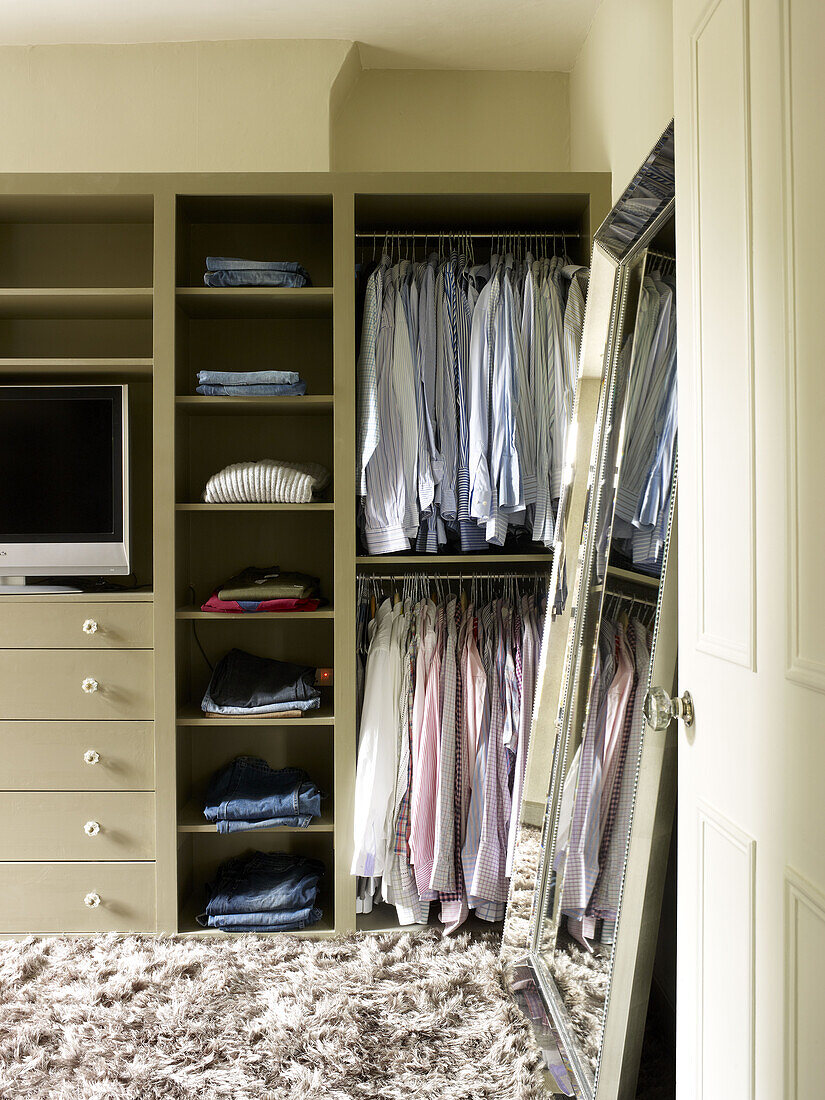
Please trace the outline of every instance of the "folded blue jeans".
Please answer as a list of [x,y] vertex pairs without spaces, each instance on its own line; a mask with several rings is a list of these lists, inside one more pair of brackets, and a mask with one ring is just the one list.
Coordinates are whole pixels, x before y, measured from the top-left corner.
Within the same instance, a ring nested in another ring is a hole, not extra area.
[[238,649],[232,649],[216,664],[201,704],[203,711],[231,715],[280,713],[292,709],[304,711],[318,708],[320,704],[320,693],[315,683],[315,669],[308,667],[257,656]]
[[264,759],[241,755],[216,773],[211,780],[205,796],[204,817],[211,822],[267,822],[306,819],[307,824],[312,817],[320,816],[321,793],[304,769],[291,767],[273,770]]
[[274,270],[221,270],[204,273],[204,285],[211,287],[250,287],[299,288],[308,285],[309,279],[305,276],[300,274]]
[[285,385],[275,384],[246,384],[234,385],[212,384],[201,384],[196,387],[196,393],[207,396],[231,396],[242,397],[265,396],[292,396],[299,397],[305,395],[307,390],[307,383],[303,381],[298,383]]
[[307,828],[313,818],[309,815],[293,815],[275,818],[245,821],[219,819],[216,823],[217,833],[226,834],[250,831],[258,829],[271,829],[280,827],[299,828]]
[[293,711],[306,712],[320,707],[320,697],[305,700],[301,699],[293,701],[273,703],[255,706],[236,706],[219,704],[209,701],[205,697],[202,703],[202,710],[208,713],[232,716],[257,715],[264,716]]
[[198,923],[204,926],[221,929],[227,932],[280,932],[299,931],[316,923],[323,917],[322,909],[312,906],[290,912],[277,912],[253,914],[233,914],[210,916],[203,914],[197,916]]
[[255,260],[233,257],[215,257],[207,256],[206,261],[207,271],[234,270],[248,270],[279,271],[304,275],[308,277],[309,273],[300,263],[291,261],[279,261]]
[[296,371],[267,370],[253,371],[224,371],[202,370],[197,373],[198,384],[235,385],[260,384],[265,385],[293,385],[302,381],[300,374]]
[[214,883],[208,885],[209,900],[205,912],[206,917],[233,916],[245,918],[252,914],[294,913],[298,910],[315,906],[319,883],[324,873],[324,864],[317,860],[285,853],[252,851],[226,861],[219,866]]

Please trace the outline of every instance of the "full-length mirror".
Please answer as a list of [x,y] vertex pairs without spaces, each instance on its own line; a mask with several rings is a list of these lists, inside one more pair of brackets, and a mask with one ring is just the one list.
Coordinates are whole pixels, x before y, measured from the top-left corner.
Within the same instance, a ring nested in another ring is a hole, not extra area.
[[646,699],[652,684],[671,691],[676,661],[675,636],[676,318],[671,131],[670,127],[596,236],[575,409],[578,431],[587,435],[571,450],[568,494],[557,532],[557,618],[546,623],[542,668],[505,943],[510,956],[526,926],[529,963],[545,1001],[572,1089],[581,1097],[634,1096],[673,813],[673,757],[666,733],[645,722]]

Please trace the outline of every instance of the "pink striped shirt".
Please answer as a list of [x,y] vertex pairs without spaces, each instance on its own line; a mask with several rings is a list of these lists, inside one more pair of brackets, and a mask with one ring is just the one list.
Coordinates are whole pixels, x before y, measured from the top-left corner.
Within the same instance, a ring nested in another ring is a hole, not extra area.
[[[429,887],[433,868],[436,819],[436,804],[438,784],[438,761],[440,726],[441,677],[444,622],[444,610],[440,606],[437,611],[437,623],[434,646],[428,672],[421,726],[418,744],[417,776],[413,791],[410,839],[410,857],[419,894],[422,899],[434,900],[438,894]],[[431,624],[427,622],[424,629],[432,630]]]

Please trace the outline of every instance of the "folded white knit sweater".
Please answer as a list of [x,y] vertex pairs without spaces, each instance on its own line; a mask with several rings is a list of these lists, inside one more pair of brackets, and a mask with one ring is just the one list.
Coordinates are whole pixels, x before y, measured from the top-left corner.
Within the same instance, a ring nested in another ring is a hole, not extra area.
[[203,499],[210,503],[310,503],[314,493],[321,492],[331,481],[331,473],[319,464],[265,459],[256,461],[247,461],[229,465],[211,477],[207,482]]

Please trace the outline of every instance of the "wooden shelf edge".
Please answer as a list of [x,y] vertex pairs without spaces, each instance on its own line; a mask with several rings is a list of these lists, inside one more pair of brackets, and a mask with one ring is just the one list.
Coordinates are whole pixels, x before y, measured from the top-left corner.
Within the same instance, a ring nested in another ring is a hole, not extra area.
[[304,620],[308,621],[319,620],[329,621],[334,619],[334,609],[330,607],[308,612],[297,611],[236,613],[218,612],[205,612],[195,607],[181,607],[176,610],[176,618],[181,620],[238,621],[244,620],[267,621],[299,621]]
[[257,725],[274,726],[303,727],[313,725],[334,725],[334,715],[331,708],[323,706],[315,710],[306,712],[306,716],[298,718],[280,718],[276,715],[271,717],[263,716],[254,716],[250,717],[236,716],[206,717],[200,709],[193,706],[179,708],[176,721],[178,726],[218,727],[225,725],[252,727]]
[[258,511],[262,512],[295,511],[334,511],[334,502],[317,502],[293,504],[277,503],[231,503],[177,502],[175,508],[179,511],[209,512],[232,511]]
[[263,397],[180,395],[175,398],[176,408],[180,411],[194,415],[218,415],[222,414],[251,415],[259,414],[312,415],[332,412],[334,407],[334,396],[325,394],[294,397]]
[[491,554],[442,555],[440,554],[426,555],[371,556],[367,555],[356,556],[355,561],[356,565],[390,569],[397,565],[415,565],[428,566],[442,564],[474,566],[479,565],[488,565],[541,564],[552,565],[553,555],[549,551],[545,554]]
[[647,587],[658,589],[661,583],[661,578],[651,575],[608,565],[607,570],[607,575],[614,578]]

